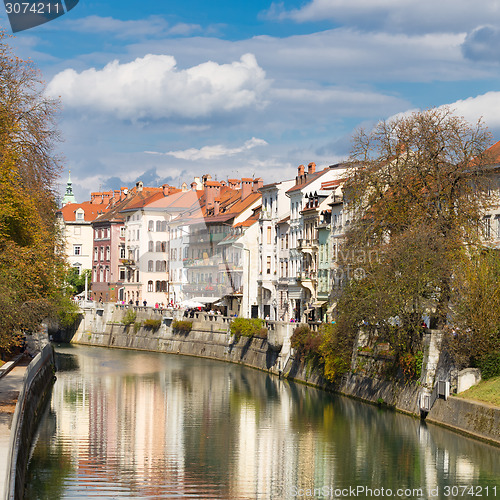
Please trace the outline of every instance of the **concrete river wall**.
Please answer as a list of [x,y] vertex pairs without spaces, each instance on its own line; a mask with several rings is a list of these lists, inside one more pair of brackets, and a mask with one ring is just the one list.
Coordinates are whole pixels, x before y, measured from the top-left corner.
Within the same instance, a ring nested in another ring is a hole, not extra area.
[[[203,357],[241,364],[355,398],[367,402],[383,405],[420,418],[420,400],[424,385],[433,383],[438,369],[439,347],[439,335],[431,336],[426,340],[429,353],[422,379],[418,382],[400,383],[360,373],[347,373],[335,386],[322,378],[320,373],[312,367],[295,360],[290,344],[290,338],[296,325],[280,322],[267,322],[268,330],[267,338],[241,338],[237,341],[230,333],[231,318],[197,312],[190,318],[184,318],[181,311],[162,311],[151,308],[134,307],[136,325],[125,326],[122,322],[129,306],[105,304],[84,309],[82,319],[71,341],[78,344],[117,348],[144,350]],[[427,416],[428,421],[445,426],[484,440],[500,445],[500,409],[452,397],[446,400],[438,399]],[[172,327],[172,321],[185,319],[193,322],[191,331],[186,333],[175,331]],[[161,326],[156,330],[138,325],[149,319],[161,319]]]

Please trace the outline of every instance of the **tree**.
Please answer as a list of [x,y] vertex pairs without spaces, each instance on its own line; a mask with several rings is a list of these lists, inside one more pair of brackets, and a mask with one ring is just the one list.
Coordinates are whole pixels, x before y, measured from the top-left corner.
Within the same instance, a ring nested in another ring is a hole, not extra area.
[[38,327],[40,321],[49,313],[54,295],[59,293],[65,266],[59,252],[60,240],[55,220],[56,206],[54,184],[60,171],[59,161],[54,152],[55,142],[59,139],[55,124],[56,102],[43,96],[44,87],[33,64],[13,56],[5,41],[5,35],[0,33],[0,290],[0,349],[7,349],[16,342],[20,331]]
[[423,314],[431,313],[438,326],[443,327],[453,310],[453,281],[463,248],[477,248],[481,241],[483,215],[490,202],[488,194],[490,160],[486,151],[491,137],[481,121],[472,126],[448,109],[431,109],[379,123],[369,134],[361,131],[355,136],[352,157],[352,167],[345,185],[346,209],[350,214],[351,222],[346,234],[342,263],[345,270],[357,270],[358,280],[351,280],[338,307],[341,322],[357,330],[361,328],[390,342],[399,359],[406,353],[415,353],[419,347]]

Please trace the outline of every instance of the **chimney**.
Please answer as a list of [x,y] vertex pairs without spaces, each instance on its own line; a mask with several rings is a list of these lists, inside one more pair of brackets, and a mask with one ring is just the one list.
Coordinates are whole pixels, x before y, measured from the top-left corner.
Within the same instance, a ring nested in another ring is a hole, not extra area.
[[217,198],[215,199],[214,200],[214,215],[219,215],[220,207],[220,200],[221,199]]
[[124,200],[126,197],[127,199],[128,189],[127,187],[121,187],[120,201]]
[[263,180],[262,178],[258,178],[253,180],[253,185],[252,192],[256,193],[263,185]]
[[220,187],[221,187],[219,183],[215,181],[210,181],[206,180],[205,183],[205,189],[206,205],[207,209],[214,208],[214,200],[220,196]]
[[194,191],[197,191],[197,188],[198,186],[196,181],[193,181],[190,186],[192,187],[190,188]]
[[232,189],[239,189],[240,183],[241,182],[237,179],[228,179],[228,186]]
[[142,181],[138,181],[136,184],[136,190],[137,192],[141,192],[143,189],[143,183]]
[[101,192],[93,192],[95,193],[91,193],[91,204],[102,204],[103,202],[103,193]]
[[308,164],[308,174],[313,174],[315,173],[316,165],[314,162],[312,162]]
[[251,194],[252,190],[253,179],[247,178],[242,178],[241,181],[241,200],[243,200]]
[[162,186],[163,196],[165,197],[169,195],[170,193],[170,186],[167,184],[163,184]]
[[304,165],[299,165],[298,170],[298,174],[296,178],[296,185],[299,185],[303,183],[304,173],[305,168]]
[[225,187],[226,185],[226,181],[222,180],[220,181],[219,181],[222,187]]

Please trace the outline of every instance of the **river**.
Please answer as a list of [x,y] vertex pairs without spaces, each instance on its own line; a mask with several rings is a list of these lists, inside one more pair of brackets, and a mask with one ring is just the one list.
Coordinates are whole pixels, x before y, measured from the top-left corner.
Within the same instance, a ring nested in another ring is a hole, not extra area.
[[203,359],[164,354],[78,346],[57,347],[58,373],[51,400],[42,419],[30,462],[25,499],[120,498],[157,499],[163,498],[224,499],[361,498],[455,498],[500,497],[500,449],[400,414],[302,385],[288,382],[262,372],[237,365]]

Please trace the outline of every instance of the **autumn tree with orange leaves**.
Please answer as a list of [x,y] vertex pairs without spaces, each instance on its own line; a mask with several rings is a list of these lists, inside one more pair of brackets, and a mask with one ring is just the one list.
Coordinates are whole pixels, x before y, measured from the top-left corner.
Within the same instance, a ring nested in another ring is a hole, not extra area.
[[422,317],[431,316],[432,327],[442,328],[456,317],[459,303],[464,299],[456,280],[465,259],[474,259],[482,245],[483,216],[492,201],[489,191],[491,180],[491,160],[487,153],[491,136],[481,121],[472,125],[446,108],[417,112],[379,123],[371,132],[360,131],[355,137],[352,154],[352,167],[345,186],[345,206],[351,218],[342,250],[341,268],[351,277],[338,299],[337,333],[353,341],[360,328],[382,341],[389,342],[392,350],[401,362],[416,354],[421,347]]
[[15,57],[5,41],[6,35],[0,33],[0,350],[7,351],[17,342],[22,331],[37,329],[41,320],[48,314],[58,300],[64,267],[57,250],[59,238],[55,221],[55,182],[60,172],[60,165],[53,149],[58,140],[55,118],[58,103],[43,95],[44,87],[33,64]]

